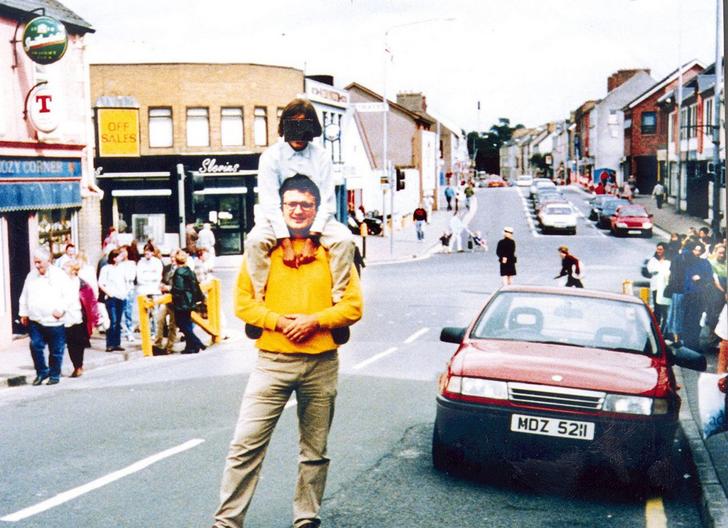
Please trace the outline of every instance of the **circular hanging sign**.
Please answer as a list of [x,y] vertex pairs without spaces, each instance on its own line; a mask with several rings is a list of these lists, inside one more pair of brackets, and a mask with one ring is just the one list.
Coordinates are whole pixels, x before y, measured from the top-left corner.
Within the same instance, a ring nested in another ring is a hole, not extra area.
[[324,135],[327,140],[332,142],[338,140],[340,136],[341,132],[340,126],[334,123],[330,123],[325,127],[324,131]]
[[53,18],[46,16],[41,16],[33,19],[27,23],[24,30],[22,39],[24,51],[31,60],[39,64],[50,64],[59,60],[64,54],[67,48],[68,42],[68,36],[64,25],[59,21]]
[[27,112],[33,127],[37,130],[44,133],[51,133],[60,125],[61,109],[55,93],[46,82],[42,85],[34,88],[29,95]]

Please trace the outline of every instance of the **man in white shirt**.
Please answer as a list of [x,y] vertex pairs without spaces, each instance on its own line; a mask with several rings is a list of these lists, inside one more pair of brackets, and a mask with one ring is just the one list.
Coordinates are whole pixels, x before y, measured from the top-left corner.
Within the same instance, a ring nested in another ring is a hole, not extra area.
[[[261,218],[256,218],[255,228],[247,235],[245,247],[248,269],[257,299],[263,299],[270,266],[270,252],[280,244],[283,251],[283,261],[287,266],[296,267],[313,261],[319,243],[328,250],[330,266],[333,281],[332,296],[334,303],[339,302],[348,283],[354,256],[354,247],[352,235],[345,226],[335,220],[336,207],[335,186],[331,173],[331,159],[329,151],[311,142],[323,133],[315,109],[308,100],[294,98],[283,110],[277,131],[283,139],[267,149],[260,157],[258,175],[258,188]],[[284,221],[279,191],[283,181],[297,174],[308,176],[318,187],[321,194],[321,202],[308,237],[300,253],[296,254],[292,245],[289,231]]]
[[136,271],[137,295],[161,295],[160,286],[162,280],[163,264],[160,259],[154,256],[154,248],[151,244],[147,243],[144,248],[144,256],[137,262]]
[[[78,292],[73,293],[71,282],[63,271],[50,264],[49,254],[44,249],[37,249],[33,256],[34,269],[28,273],[19,300],[19,315],[21,323],[28,328],[30,340],[30,350],[36,372],[36,376],[32,384],[37,386],[48,378],[48,385],[57,384],[60,380],[62,363],[65,347],[65,336],[64,319],[71,306],[78,296]],[[45,358],[46,345],[49,350],[49,360],[47,365]]]

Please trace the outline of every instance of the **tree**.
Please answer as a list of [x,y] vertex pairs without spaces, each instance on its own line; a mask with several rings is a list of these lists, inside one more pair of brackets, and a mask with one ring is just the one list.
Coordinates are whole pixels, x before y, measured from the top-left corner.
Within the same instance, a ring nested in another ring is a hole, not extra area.
[[499,118],[498,123],[491,126],[488,132],[477,132],[473,131],[467,134],[467,147],[470,158],[475,161],[476,170],[496,174],[500,174],[500,164],[499,155],[502,144],[511,139],[514,130],[525,127],[521,124],[511,127],[509,118]]

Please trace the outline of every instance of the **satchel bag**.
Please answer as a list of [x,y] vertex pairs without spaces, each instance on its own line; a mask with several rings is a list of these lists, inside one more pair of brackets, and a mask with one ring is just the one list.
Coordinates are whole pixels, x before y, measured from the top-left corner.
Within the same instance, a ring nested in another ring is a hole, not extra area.
[[665,288],[662,295],[666,298],[671,298],[674,292],[674,288],[672,283],[670,281]]

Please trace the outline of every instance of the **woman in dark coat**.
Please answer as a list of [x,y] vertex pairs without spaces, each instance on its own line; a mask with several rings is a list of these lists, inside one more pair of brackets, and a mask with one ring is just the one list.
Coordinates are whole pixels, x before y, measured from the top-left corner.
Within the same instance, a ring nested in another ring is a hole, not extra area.
[[504,238],[499,241],[496,248],[496,254],[499,260],[500,266],[500,274],[502,278],[502,284],[507,285],[512,284],[513,276],[516,276],[516,263],[517,259],[515,254],[516,250],[516,244],[513,238],[513,229],[510,227],[504,227]]
[[177,266],[172,279],[172,286],[171,290],[175,321],[179,330],[185,335],[185,349],[180,353],[187,354],[196,353],[206,348],[194,333],[191,317],[191,312],[204,301],[204,295],[201,290],[194,271],[186,265],[187,261],[187,254],[180,249],[174,256]]
[[91,286],[83,280],[79,278],[78,273],[81,267],[80,263],[74,260],[66,262],[63,266],[73,285],[73,291],[78,292],[78,299],[68,311],[65,324],[66,342],[70,358],[74,367],[71,377],[80,377],[83,373],[84,350],[90,346],[90,337],[93,332],[93,328],[100,323],[100,316],[96,296]]
[[684,304],[685,310],[684,315],[682,340],[688,348],[699,350],[699,338],[701,329],[700,322],[703,313],[707,307],[712,287],[719,284],[714,275],[713,269],[707,259],[701,258],[705,248],[700,242],[687,245],[684,251],[685,260],[684,283]]

